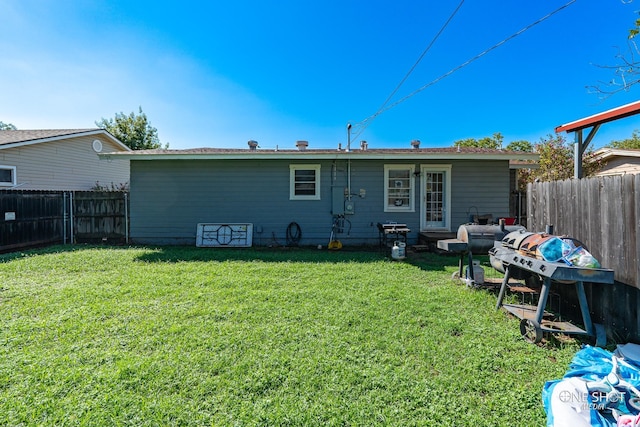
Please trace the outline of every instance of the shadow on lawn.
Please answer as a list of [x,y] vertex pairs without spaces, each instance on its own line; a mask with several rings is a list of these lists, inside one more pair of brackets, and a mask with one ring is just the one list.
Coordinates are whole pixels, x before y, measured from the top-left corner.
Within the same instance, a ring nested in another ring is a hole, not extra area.
[[122,250],[141,249],[145,251],[136,258],[140,262],[160,263],[240,261],[334,263],[369,263],[373,262],[406,263],[426,271],[442,271],[457,265],[457,257],[433,253],[422,253],[409,252],[407,258],[402,261],[395,261],[391,259],[390,254],[382,251],[376,246],[348,246],[336,251],[311,247],[283,247],[217,248],[200,248],[193,246],[115,246],[88,244],[77,244],[75,245],[58,245],[9,253],[0,254],[0,262],[7,262],[26,257],[66,252],[67,253],[99,249],[117,251]]
[[[248,261],[277,262],[298,262],[347,263],[396,262],[376,247],[367,246],[345,247],[337,251],[333,251],[325,249],[320,250],[310,247],[279,247],[225,248],[201,248],[168,246],[153,249],[153,252],[141,255],[138,259],[144,262],[153,262],[218,261]],[[410,264],[427,271],[444,271],[446,267],[450,267],[456,259],[431,253],[422,253],[409,256],[404,262]]]
[[[199,262],[216,261],[214,262],[236,261],[287,262],[334,263],[350,263],[395,262],[375,247],[346,247],[336,251],[324,249],[320,250],[310,247],[285,247],[219,248],[204,248],[167,246],[153,249],[153,252],[145,253],[138,257],[139,262],[187,262],[192,261]],[[433,254],[423,254],[419,257],[409,257],[406,262],[419,268],[430,271],[443,271],[445,267],[450,266],[451,259]]]
[[332,263],[351,262],[366,263],[383,261],[385,257],[374,249],[365,247],[351,248],[338,251],[330,251],[326,249],[319,250],[311,247],[270,247],[232,248],[200,248],[189,246],[164,246],[166,247],[149,248],[153,251],[138,256],[138,260],[144,262],[202,262],[213,261],[217,262],[230,261],[245,261],[250,262],[254,261],[271,262],[301,262]]
[[106,246],[86,245],[65,245],[58,244],[50,246],[24,249],[13,252],[8,252],[0,254],[0,262],[7,262],[19,259],[40,255],[63,253],[79,252],[88,249],[93,249],[97,247],[104,247]]
[[446,253],[422,252],[407,252],[406,262],[407,262],[425,271],[443,271],[454,266],[457,270],[459,257],[457,255],[453,255]]

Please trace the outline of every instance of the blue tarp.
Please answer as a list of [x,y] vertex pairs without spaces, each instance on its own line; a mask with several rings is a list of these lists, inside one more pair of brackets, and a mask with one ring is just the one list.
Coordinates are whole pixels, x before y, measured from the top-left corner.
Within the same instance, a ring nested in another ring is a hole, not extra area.
[[630,389],[629,384],[636,388],[640,388],[640,358],[634,360],[635,355],[640,347],[633,344],[618,347],[616,351],[617,365],[613,376],[609,375],[614,367],[612,352],[596,347],[586,346],[576,353],[563,379],[546,382],[542,392],[542,398],[547,417],[547,427],[617,426],[615,415],[637,415],[640,411],[640,396]]

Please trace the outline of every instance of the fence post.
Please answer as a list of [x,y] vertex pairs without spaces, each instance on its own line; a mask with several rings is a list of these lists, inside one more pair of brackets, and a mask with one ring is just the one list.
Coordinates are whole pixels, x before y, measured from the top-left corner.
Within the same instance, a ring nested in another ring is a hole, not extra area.
[[128,246],[129,242],[129,224],[128,203],[128,193],[124,191],[124,201],[125,207],[124,205],[125,213],[125,242]]
[[66,245],[67,241],[67,205],[66,200],[67,202],[67,196],[66,192],[63,192],[63,198],[62,202],[63,206],[63,216],[62,220],[63,224],[63,244]]
[[74,192],[72,190],[70,193],[70,240],[71,244],[75,243],[74,222],[74,207],[75,209],[73,197]]

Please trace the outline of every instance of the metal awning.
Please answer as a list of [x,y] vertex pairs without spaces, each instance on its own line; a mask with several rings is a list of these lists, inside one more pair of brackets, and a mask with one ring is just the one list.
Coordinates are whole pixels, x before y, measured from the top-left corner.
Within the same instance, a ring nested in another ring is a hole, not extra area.
[[[555,133],[568,132],[575,132],[574,157],[574,178],[582,178],[582,158],[585,151],[602,124],[634,115],[640,113],[640,101],[636,101],[613,109],[584,118],[559,126],[555,128]],[[591,128],[586,138],[583,138],[583,130],[587,128]]]
[[640,113],[640,100],[632,103],[619,107],[600,113],[559,126],[555,128],[555,132],[559,133],[564,131],[571,132],[598,125],[623,118]]

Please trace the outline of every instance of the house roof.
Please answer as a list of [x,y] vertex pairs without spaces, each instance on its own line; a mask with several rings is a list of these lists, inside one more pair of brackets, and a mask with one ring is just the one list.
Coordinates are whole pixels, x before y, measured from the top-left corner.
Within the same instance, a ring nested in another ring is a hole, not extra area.
[[114,143],[126,151],[131,151],[131,149],[125,145],[115,137],[105,130],[96,128],[90,129],[56,129],[34,130],[0,130],[0,150],[10,148],[27,145],[49,142],[65,139],[87,136],[102,135],[109,139]]
[[571,132],[605,123],[623,118],[640,113],[640,101],[631,103],[584,118],[556,127],[555,132],[559,133],[564,131]]
[[398,160],[419,159],[430,160],[443,159],[450,160],[454,159],[489,160],[524,160],[537,161],[540,157],[536,153],[491,149],[456,147],[441,147],[443,148],[395,149],[363,149],[349,150],[325,149],[285,150],[213,148],[171,149],[138,150],[128,152],[106,153],[99,154],[103,157],[114,156],[127,158],[131,160],[179,160],[202,159],[299,159],[314,160],[344,158],[349,159],[379,159]]
[[616,157],[625,157],[640,158],[640,149],[622,149],[610,148],[605,147],[599,149],[594,152],[593,160],[599,159],[602,160],[609,160]]

